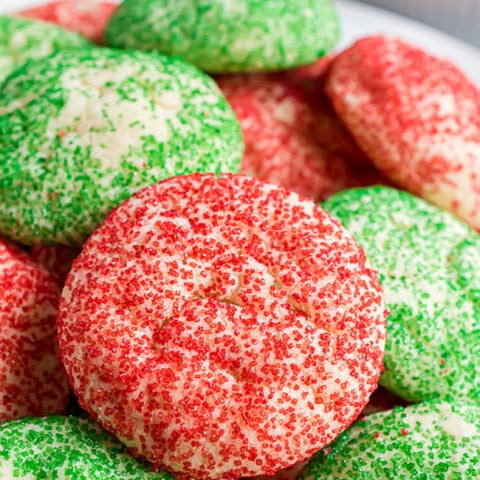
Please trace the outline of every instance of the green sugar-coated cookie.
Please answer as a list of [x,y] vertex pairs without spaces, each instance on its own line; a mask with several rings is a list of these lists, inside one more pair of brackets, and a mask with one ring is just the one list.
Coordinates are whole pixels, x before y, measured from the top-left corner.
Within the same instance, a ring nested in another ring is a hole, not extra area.
[[29,62],[12,74],[4,84],[0,105],[0,233],[26,245],[49,244],[79,245],[104,218],[111,209],[136,191],[163,178],[199,171],[204,172],[234,171],[238,170],[243,147],[239,124],[233,112],[213,81],[199,70],[177,59],[171,59],[160,54],[106,49],[77,49],[58,53],[40,61]]
[[478,479],[480,460],[480,407],[474,405],[458,402],[452,403],[431,401],[403,408],[399,406],[392,410],[370,415],[358,421],[342,434],[327,448],[317,453],[310,461],[300,475],[298,480],[370,480],[374,479],[389,480],[409,479],[424,480],[457,480]]
[[431,398],[466,399],[480,405],[480,282],[480,235],[452,215],[408,193],[384,186],[376,186],[343,191],[329,198],[323,206],[349,230],[363,248],[375,268],[379,271],[386,304],[390,311],[387,321],[387,338],[384,362],[385,370],[380,379],[380,384],[408,401],[417,402]]
[[293,1],[265,0],[196,0],[125,0],[114,13],[107,27],[106,42],[111,46],[149,50],[158,50],[170,55],[180,55],[203,70],[215,73],[276,70],[311,63],[331,50],[339,36],[339,21],[336,9],[331,0],[297,0]]
[[40,418],[27,417],[20,420],[9,421],[0,425],[0,479],[5,480],[19,479],[26,480],[58,479],[67,480],[114,480],[118,479],[141,480],[153,479],[160,480],[174,480],[171,475],[162,471],[154,472],[151,466],[136,460],[127,453],[126,447],[97,425],[91,420],[69,416],[52,415]]
[[47,56],[56,51],[73,48],[93,46],[93,44],[81,35],[65,30],[58,26],[28,19],[11,16],[0,16],[0,81],[4,80],[15,68],[27,60],[39,58]]

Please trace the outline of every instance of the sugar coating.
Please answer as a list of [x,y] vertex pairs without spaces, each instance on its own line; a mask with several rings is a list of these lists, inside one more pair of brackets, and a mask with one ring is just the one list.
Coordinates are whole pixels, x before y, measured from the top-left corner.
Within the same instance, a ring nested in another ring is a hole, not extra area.
[[397,185],[457,215],[476,229],[480,229],[480,100],[480,89],[461,72],[459,68],[450,62],[438,58],[400,39],[378,36],[363,38],[337,57],[329,75],[327,90],[339,115],[360,145],[378,168]]
[[79,403],[104,427],[157,466],[195,478],[235,478],[277,471],[307,458],[346,428],[358,416],[376,385],[382,364],[385,329],[385,312],[377,276],[353,238],[313,202],[286,190],[250,177],[235,175],[194,174],[165,180],[138,193],[112,212],[103,225],[88,238],[65,283],[58,319],[61,354]]
[[389,480],[404,478],[437,480],[452,479],[477,479],[480,462],[480,407],[462,402],[426,402],[408,407],[398,407],[389,411],[372,414],[358,421],[325,449],[316,454],[299,476],[299,480],[342,479],[370,480],[374,478]]
[[[335,53],[314,61],[314,63],[276,73],[276,76],[286,82],[291,90],[305,99],[315,113],[315,118],[310,126],[319,142],[331,153],[350,160],[354,166],[360,166],[365,170],[374,168],[370,161],[356,143],[337,115],[325,91],[325,86],[328,79],[331,66],[336,57]],[[354,173],[360,176],[364,170],[360,170]]]
[[91,420],[72,416],[52,415],[40,418],[25,418],[0,424],[0,478],[5,480],[18,479],[27,480],[52,479],[69,479],[76,480],[107,479],[144,480],[150,479],[165,480],[174,480],[170,474],[160,471],[154,472],[152,467],[133,458],[126,450],[124,446]]
[[68,30],[74,31],[99,44],[103,44],[105,28],[113,12],[118,6],[117,2],[89,0],[59,0],[57,1],[49,1],[37,6],[18,12],[21,16],[57,24]]
[[18,418],[28,415],[39,416],[51,413],[64,413],[70,392],[65,374],[59,358],[57,341],[56,320],[57,306],[61,288],[42,266],[33,262],[21,249],[0,239],[0,421]]
[[125,0],[114,13],[107,27],[105,36],[108,45],[118,47],[160,51],[170,55],[179,55],[203,70],[216,73],[277,70],[310,63],[330,51],[339,38],[339,21],[336,9],[331,0],[301,0],[285,2],[274,0],[250,0],[246,1],[232,0],[198,0],[194,2],[182,0],[169,0],[161,2],[154,0]]
[[4,80],[14,69],[28,60],[45,57],[56,51],[67,49],[93,46],[88,40],[76,33],[69,32],[60,27],[39,22],[33,20],[10,16],[0,16],[0,82]]
[[214,172],[238,170],[243,148],[240,127],[233,112],[213,81],[195,68],[179,60],[145,52],[119,51],[98,48],[57,53],[45,60],[30,63],[10,77],[4,86],[0,103],[0,140],[2,144],[0,155],[0,232],[19,242],[29,245],[42,244],[78,246],[105,217],[110,210],[134,192],[163,178],[198,171]]
[[379,272],[387,306],[390,312],[387,322],[387,340],[385,356],[385,369],[379,383],[408,401],[418,402],[429,398],[462,399],[480,404],[480,345],[479,340],[480,302],[480,277],[478,267],[480,260],[480,236],[472,229],[451,214],[408,193],[386,187],[377,186],[340,192],[329,198],[323,205],[355,237]]
[[330,59],[323,59],[307,72],[295,72],[306,68],[292,70],[285,73],[230,74],[216,77],[216,81],[234,110],[241,124],[245,146],[245,150],[241,165],[241,172],[288,188],[296,192],[319,201],[344,188],[386,182],[377,170],[364,155],[339,121],[322,88]]

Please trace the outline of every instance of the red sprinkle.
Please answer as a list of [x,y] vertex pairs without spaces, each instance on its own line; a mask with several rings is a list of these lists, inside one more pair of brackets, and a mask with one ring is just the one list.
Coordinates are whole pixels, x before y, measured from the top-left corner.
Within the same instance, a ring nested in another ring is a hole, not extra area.
[[51,413],[64,414],[70,392],[65,374],[58,355],[56,323],[57,304],[61,288],[53,278],[41,265],[36,263],[21,249],[0,239],[0,421],[10,420],[27,416],[43,416]]
[[338,114],[363,150],[377,167],[397,186],[421,197],[457,215],[476,229],[480,229],[480,123],[480,89],[453,63],[436,57],[400,39],[378,35],[362,38],[335,58],[331,67],[326,89]]
[[362,152],[337,117],[323,89],[331,59],[323,59],[313,65],[278,74],[241,74],[218,76],[216,80],[239,119],[245,144],[245,152],[241,166],[242,172],[288,188],[300,194],[322,200],[341,189],[387,182]]
[[385,321],[382,293],[377,274],[370,268],[364,253],[352,236],[315,203],[282,188],[242,175],[195,174],[164,180],[136,194],[113,211],[98,230],[89,237],[66,280],[58,316],[59,341],[62,357],[74,390],[81,403],[98,422],[148,460],[179,475],[200,479],[235,478],[271,473],[301,461],[327,445],[359,415],[378,382],[385,340]]

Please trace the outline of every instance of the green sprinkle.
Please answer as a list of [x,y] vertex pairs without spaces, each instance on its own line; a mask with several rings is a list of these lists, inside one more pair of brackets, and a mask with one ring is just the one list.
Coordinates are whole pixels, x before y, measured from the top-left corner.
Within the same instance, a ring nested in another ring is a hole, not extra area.
[[19,479],[60,479],[83,480],[101,479],[138,480],[175,480],[169,473],[161,471],[154,472],[151,465],[140,462],[127,453],[127,448],[90,420],[69,416],[53,415],[41,418],[25,418],[2,423],[0,427],[0,478]]
[[106,44],[117,47],[159,51],[172,56],[180,56],[201,69],[213,73],[276,70],[312,63],[330,51],[339,38],[339,18],[332,0],[292,0],[288,1],[268,0],[229,1],[219,0],[198,0],[194,2],[183,0],[125,0],[114,13],[107,27]]
[[[354,236],[375,268],[379,270],[386,304],[390,312],[387,322],[387,338],[385,356],[385,370],[380,379],[380,384],[406,400],[413,402],[434,398],[470,400],[480,406],[480,296],[480,235],[453,215],[408,193],[382,186],[348,190],[335,194],[324,203],[324,207]],[[442,361],[448,358],[448,368]]]
[[399,407],[389,411],[368,415],[369,423],[358,421],[345,431],[327,448],[320,451],[311,459],[297,480],[370,480],[375,479],[388,480],[411,479],[426,480],[477,479],[480,462],[480,407],[460,402],[452,403],[432,401],[427,402],[403,408]]
[[[212,79],[191,65],[159,54],[97,48],[58,52],[45,59],[29,62],[12,74],[4,84],[0,104],[0,234],[25,245],[47,244],[81,245],[87,236],[103,221],[110,210],[134,193],[165,178],[197,172],[238,172],[243,151],[243,145],[239,123],[232,110]],[[55,198],[49,195],[51,191],[59,192]]]
[[93,44],[79,34],[65,30],[60,27],[55,25],[19,17],[0,16],[0,82],[4,79],[17,67],[23,64],[25,61],[44,57],[54,52],[73,48],[93,46]]

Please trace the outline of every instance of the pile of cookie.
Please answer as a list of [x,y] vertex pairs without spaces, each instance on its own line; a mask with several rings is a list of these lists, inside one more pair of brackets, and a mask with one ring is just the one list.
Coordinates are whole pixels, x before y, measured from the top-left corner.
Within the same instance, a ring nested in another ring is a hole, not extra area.
[[159,1],[126,0],[122,3],[60,0],[0,18],[0,478],[233,479],[248,477],[318,479],[478,478],[480,451],[480,173],[480,91],[458,67],[398,38],[377,35],[363,38],[344,50],[336,50],[341,21],[331,0],[276,1],[238,0]]

